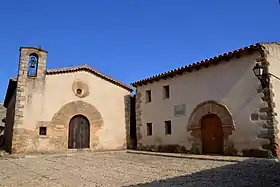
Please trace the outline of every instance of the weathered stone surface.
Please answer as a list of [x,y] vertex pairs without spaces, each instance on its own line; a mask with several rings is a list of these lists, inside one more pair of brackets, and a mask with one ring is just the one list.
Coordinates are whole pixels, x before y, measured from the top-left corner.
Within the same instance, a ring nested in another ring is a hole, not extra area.
[[273,156],[270,150],[262,149],[246,149],[241,152],[243,152],[243,156],[248,157],[253,157],[268,158],[273,158]]
[[[50,135],[53,135],[52,142],[56,145],[55,149],[58,150],[66,150],[68,147],[68,142],[67,140],[69,128],[69,122],[73,116],[80,114],[81,114],[88,118],[88,119],[90,123],[90,149],[95,149],[95,148],[99,143],[99,139],[97,135],[97,131],[103,126],[103,121],[102,117],[100,113],[95,107],[90,104],[83,101],[75,101],[67,104],[62,107],[54,116],[51,122],[50,129]],[[65,128],[61,128],[61,125],[65,126],[63,127]]]
[[[267,107],[260,108],[260,112],[264,114],[260,119],[264,121],[266,121],[267,125],[262,126],[267,130],[260,132],[259,137],[268,140],[269,143],[262,146],[265,152],[273,153],[271,154],[279,157],[280,150],[277,138],[277,135],[278,131],[277,126],[278,122],[275,120],[275,116],[278,114],[274,111],[275,105],[273,97],[276,95],[273,93],[272,86],[273,86],[271,83],[270,78],[268,75],[267,80],[268,80],[266,85],[264,86],[267,88],[263,89],[262,90],[263,95],[262,99],[267,105]],[[269,73],[269,62],[267,61],[267,57],[268,51],[264,49],[261,54],[263,58],[259,59],[259,60],[264,68],[264,72],[267,76]]]
[[136,112],[136,132],[137,130],[136,135],[137,133],[137,150],[139,145],[140,147],[142,145],[138,144],[141,141],[142,137],[141,129],[142,123],[141,119],[142,111],[142,105],[141,107],[142,101],[142,95],[140,91],[136,91],[136,110],[135,108]]
[[215,114],[221,119],[223,131],[224,141],[224,149],[227,153],[228,154],[232,154],[236,152],[232,150],[235,150],[234,145],[229,145],[226,143],[228,140],[229,135],[231,135],[233,130],[235,129],[235,125],[230,112],[224,105],[215,101],[207,101],[198,105],[193,111],[190,116],[188,123],[187,130],[191,131],[192,141],[192,152],[198,153],[202,153],[201,129],[200,119],[204,116],[211,113]]
[[[15,101],[14,110],[7,114],[8,116],[14,115],[13,124],[10,124],[10,128],[8,135],[7,140],[12,141],[6,143],[12,145],[7,147],[7,151],[12,153],[23,152],[31,148],[26,148],[34,143],[36,141],[32,138],[35,136],[34,132],[27,130],[23,127],[23,122],[24,110],[25,106],[32,102],[32,98],[30,94],[37,90],[43,90],[44,88],[45,75],[46,61],[46,52],[33,48],[21,48],[20,53],[20,58],[19,69],[17,79],[17,87],[15,95]],[[28,64],[29,54],[35,53],[39,56],[38,61],[38,69],[36,79],[27,77],[28,68]],[[27,134],[21,133],[22,131]]]
[[[89,88],[87,84],[80,80],[76,80],[73,82],[72,89],[73,92],[77,97],[82,98],[83,98],[89,95]],[[81,93],[78,93],[78,89],[82,90],[81,91]]]
[[126,127],[125,125],[126,131],[126,141],[125,139],[126,145],[123,146],[128,147],[129,147],[130,143],[131,145],[130,138],[130,127],[131,121],[130,123],[131,111],[131,97],[132,96],[128,95],[124,97],[125,107],[125,121]]
[[[66,151],[68,148],[68,140],[69,122],[74,115],[80,114],[84,115],[89,119],[90,123],[90,149],[95,150],[99,143],[99,139],[96,134],[99,129],[103,126],[103,120],[98,110],[93,106],[85,102],[81,101],[74,101],[76,102],[71,102],[65,105],[56,113],[51,121],[38,121],[36,125],[36,129],[33,131],[22,128],[15,128],[14,131],[12,153],[17,153],[48,152],[57,152]],[[47,127],[47,136],[39,136],[39,127]]]
[[233,143],[228,143],[230,142],[226,143],[226,146],[224,146],[224,155],[228,155],[233,156],[237,155],[238,153]]
[[190,116],[187,128],[189,130],[200,128],[200,124],[199,122],[203,116],[204,116],[211,113],[218,115],[221,120],[223,125],[228,125],[232,126],[233,129],[235,129],[235,125],[233,121],[232,117],[228,109],[223,105],[215,101],[205,101],[197,106],[193,111]]
[[184,146],[175,144],[165,145],[147,145],[137,144],[140,145],[136,148],[139,150],[144,151],[153,151],[157,152],[174,153],[189,153],[192,151],[187,150]]

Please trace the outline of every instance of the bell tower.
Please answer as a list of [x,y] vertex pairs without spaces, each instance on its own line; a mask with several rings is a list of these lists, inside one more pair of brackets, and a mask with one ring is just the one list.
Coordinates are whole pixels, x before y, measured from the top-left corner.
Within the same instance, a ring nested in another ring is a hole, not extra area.
[[45,77],[46,63],[47,51],[44,50],[40,48],[28,47],[21,47],[20,50],[19,68],[19,72],[18,76],[23,78],[31,79],[37,78],[41,79]]
[[[19,153],[23,151],[28,151],[26,146],[26,142],[32,140],[32,138],[36,132],[34,132],[36,128],[36,122],[39,120],[42,108],[45,83],[46,69],[46,63],[47,51],[40,48],[28,47],[21,47],[20,50],[19,63],[18,68],[17,85],[15,99],[14,123],[13,130],[13,134],[11,150],[10,152],[15,153]],[[30,136],[27,132],[31,132]]]

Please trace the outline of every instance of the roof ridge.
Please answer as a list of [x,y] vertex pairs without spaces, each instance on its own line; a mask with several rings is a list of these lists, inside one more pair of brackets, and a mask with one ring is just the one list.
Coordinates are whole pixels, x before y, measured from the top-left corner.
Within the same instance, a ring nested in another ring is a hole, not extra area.
[[77,71],[84,69],[89,71],[89,72],[93,73],[102,78],[114,84],[126,89],[130,91],[133,91],[133,88],[120,81],[113,78],[99,71],[92,67],[87,64],[82,64],[82,65],[70,67],[65,68],[47,69],[46,72],[48,74],[53,74],[66,73],[70,72]]
[[[68,73],[76,71],[85,70],[90,71],[88,72],[93,73],[98,76],[114,84],[130,91],[133,91],[133,88],[128,85],[105,74],[86,64],[81,64],[83,65],[68,67],[60,68],[46,69],[46,74],[49,75],[57,74]],[[10,78],[11,81],[17,81],[17,77],[12,77],[14,78]]]
[[131,83],[134,87],[138,85],[140,86],[149,82],[152,82],[160,79],[174,76],[176,74],[181,74],[186,71],[192,71],[193,67],[194,68],[200,69],[201,66],[208,66],[212,64],[214,63],[212,62],[222,61],[220,60],[232,58],[233,56],[237,56],[242,54],[243,53],[248,51],[252,51],[260,49],[262,45],[262,42],[257,42],[259,43],[256,43],[239,48],[232,51],[222,53],[222,54],[216,56],[192,63],[164,72],[157,74],[153,76],[136,81]]

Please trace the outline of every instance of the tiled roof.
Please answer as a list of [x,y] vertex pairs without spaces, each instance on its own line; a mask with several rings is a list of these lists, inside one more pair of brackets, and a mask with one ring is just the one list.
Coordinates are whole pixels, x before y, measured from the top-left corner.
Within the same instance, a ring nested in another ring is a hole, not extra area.
[[133,91],[133,88],[119,81],[96,70],[86,64],[84,65],[72,67],[62,68],[52,69],[48,69],[46,72],[47,75],[51,75],[58,74],[74,72],[84,70],[96,75],[97,76],[114,84],[130,91]]
[[[261,43],[257,43],[252,45],[235,50],[231,52],[224,53],[220,55],[194,63],[178,68],[159,74],[148,78],[142,79],[138,81],[131,83],[134,87],[139,86],[145,85],[145,84],[154,82],[155,81],[159,81],[159,80],[173,77],[177,75],[181,75],[185,72],[191,72],[194,70],[198,70],[204,67],[207,67],[213,64],[217,64],[219,62],[223,60],[227,61],[234,57],[239,57],[244,54],[247,53],[251,53],[255,51],[260,50],[262,46]],[[275,42],[270,42],[273,43]]]
[[[82,65],[80,66],[70,67],[66,68],[48,69],[46,72],[47,75],[51,75],[67,73],[75,72],[80,71],[86,71],[95,75],[101,78],[127,90],[131,92],[133,91],[133,88],[125,84],[106,75],[94,69],[87,65]],[[7,105],[11,98],[13,93],[16,88],[17,82],[17,77],[14,77],[9,79],[9,82],[7,90],[6,95],[4,102],[4,106],[7,107]]]
[[[133,88],[119,81],[100,72],[85,64],[85,65],[71,67],[61,68],[51,69],[47,69],[46,74],[49,75],[59,74],[66,73],[74,72],[83,70],[94,74],[112,83],[130,91],[133,91]],[[14,77],[9,80],[13,81],[17,81],[17,79],[18,78]]]

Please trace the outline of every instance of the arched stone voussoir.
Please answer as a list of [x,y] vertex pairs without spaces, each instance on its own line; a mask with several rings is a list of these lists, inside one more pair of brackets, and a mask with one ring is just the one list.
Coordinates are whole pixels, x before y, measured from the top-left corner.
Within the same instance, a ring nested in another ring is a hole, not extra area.
[[99,143],[99,138],[97,133],[96,132],[100,130],[102,128],[103,124],[103,119],[100,112],[92,105],[86,102],[79,100],[77,101],[70,102],[61,107],[57,113],[53,116],[50,127],[51,127],[49,134],[53,137],[55,137],[53,141],[55,144],[57,150],[66,150],[68,149],[69,131],[69,123],[72,118],[77,115],[81,115],[87,118],[89,122],[90,126],[90,149],[94,150],[95,148]]
[[209,114],[213,114],[217,115],[220,119],[222,124],[223,132],[224,146],[223,148],[224,152],[228,152],[229,149],[233,146],[227,143],[230,135],[232,134],[232,131],[236,129],[234,121],[232,117],[232,115],[228,108],[226,106],[219,102],[210,100],[211,101],[206,101],[201,103],[197,105],[191,114],[188,121],[187,127],[187,131],[190,131],[190,137],[188,138],[192,139],[192,149],[190,150],[195,150],[195,152],[200,153],[202,153],[202,149],[201,130],[201,121],[203,117]]
[[234,128],[235,130],[235,125],[231,113],[227,107],[221,103],[216,101],[208,100],[210,101],[201,102],[203,103],[198,104],[191,114],[188,121],[187,130],[189,131],[195,129],[197,129],[201,127],[200,121],[202,118],[204,116],[208,114],[215,114],[221,119],[222,123],[222,125],[224,125],[228,127],[231,126],[233,130]]
[[78,115],[83,115],[87,117],[91,125],[95,124],[95,125],[99,127],[103,126],[103,120],[101,115],[99,111],[92,105],[86,102],[79,100],[80,101],[75,101],[65,104],[54,116],[52,120],[52,124],[58,124],[66,126],[70,125],[69,124],[69,122],[73,116]]

